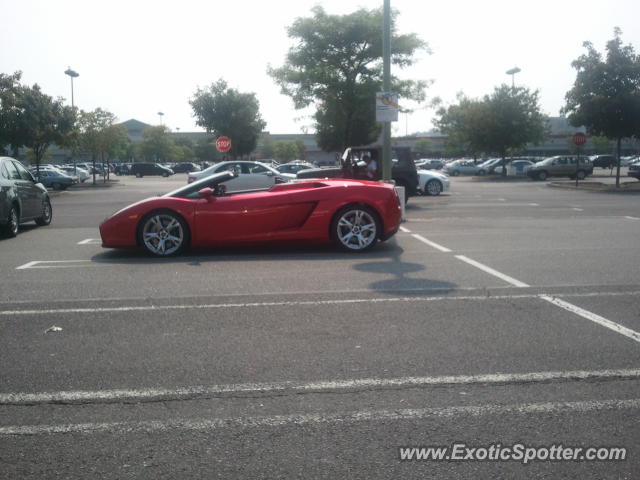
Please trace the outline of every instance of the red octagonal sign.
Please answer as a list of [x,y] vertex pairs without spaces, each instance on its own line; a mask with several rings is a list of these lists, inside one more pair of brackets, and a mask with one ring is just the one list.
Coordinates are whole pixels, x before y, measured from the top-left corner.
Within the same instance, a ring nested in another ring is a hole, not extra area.
[[573,143],[577,146],[582,146],[586,143],[587,139],[587,137],[584,133],[580,132],[577,132],[573,137]]
[[218,151],[223,152],[227,152],[231,149],[232,143],[230,138],[225,136],[220,136],[216,141],[216,147]]

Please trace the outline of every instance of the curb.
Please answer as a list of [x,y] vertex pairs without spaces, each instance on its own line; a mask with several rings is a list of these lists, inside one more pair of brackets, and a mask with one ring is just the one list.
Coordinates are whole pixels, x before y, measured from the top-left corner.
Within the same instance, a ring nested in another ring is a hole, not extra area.
[[621,182],[619,189],[615,185],[607,184],[600,182],[580,182],[576,188],[575,181],[570,181],[568,182],[548,182],[547,186],[551,188],[556,188],[570,190],[577,190],[602,193],[635,194],[640,194],[640,182]]

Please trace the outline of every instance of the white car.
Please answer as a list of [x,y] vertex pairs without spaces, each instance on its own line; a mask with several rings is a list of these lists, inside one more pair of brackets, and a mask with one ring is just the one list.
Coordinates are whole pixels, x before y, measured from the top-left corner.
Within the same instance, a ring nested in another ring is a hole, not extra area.
[[199,172],[192,172],[188,174],[188,183],[201,179],[214,174],[226,171],[233,171],[237,173],[237,177],[225,183],[228,192],[247,190],[262,189],[269,188],[276,183],[285,183],[297,177],[294,175],[279,172],[270,166],[258,162],[250,161],[242,161],[228,161],[219,163]]
[[57,168],[61,170],[71,176],[77,176],[81,184],[91,177],[90,176],[87,170],[85,170],[80,167],[75,167],[75,168],[71,165],[65,165]]
[[[507,169],[507,175],[526,175],[527,171],[534,165],[534,162],[526,160],[514,160],[507,163],[506,167]],[[495,167],[493,173],[501,175],[503,172],[503,168],[500,164],[500,166]]]
[[434,196],[438,195],[442,192],[449,190],[450,181],[447,175],[431,170],[418,170],[419,182],[418,189],[424,195],[430,195]]

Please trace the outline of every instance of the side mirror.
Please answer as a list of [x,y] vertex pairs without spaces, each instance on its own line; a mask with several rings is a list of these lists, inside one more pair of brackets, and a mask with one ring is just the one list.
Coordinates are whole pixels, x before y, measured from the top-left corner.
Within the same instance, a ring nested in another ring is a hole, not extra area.
[[198,191],[198,194],[200,198],[207,199],[212,198],[214,195],[214,190],[208,187],[206,187]]

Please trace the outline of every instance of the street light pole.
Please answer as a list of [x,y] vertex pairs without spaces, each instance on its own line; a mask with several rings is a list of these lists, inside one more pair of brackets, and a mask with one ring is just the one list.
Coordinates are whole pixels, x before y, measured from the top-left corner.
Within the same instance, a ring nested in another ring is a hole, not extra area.
[[[391,64],[390,60],[391,44],[391,15],[390,0],[384,0],[383,21],[383,92],[390,92],[391,88]],[[383,123],[383,159],[382,180],[387,182],[391,180],[391,122],[388,121]]]
[[75,71],[70,68],[72,67],[68,67],[68,68],[64,73],[70,77],[71,85],[71,98],[72,108],[75,108],[74,101],[74,96],[73,79],[79,76],[79,74]]
[[512,89],[515,88],[515,84],[514,80],[515,74],[521,72],[521,69],[517,67],[515,67],[505,72],[507,74],[512,76]]
[[160,124],[162,127],[162,120],[164,113],[162,112],[158,112],[158,113],[160,120]]

